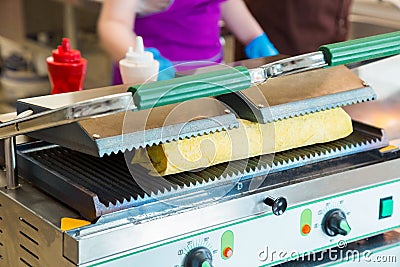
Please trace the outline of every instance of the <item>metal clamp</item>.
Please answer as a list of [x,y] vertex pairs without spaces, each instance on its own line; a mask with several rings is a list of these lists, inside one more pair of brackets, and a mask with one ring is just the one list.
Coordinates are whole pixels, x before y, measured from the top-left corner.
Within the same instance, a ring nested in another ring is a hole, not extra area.
[[250,70],[251,79],[252,83],[261,83],[266,81],[267,79],[280,76],[293,74],[310,70],[316,69],[327,66],[324,56],[323,52],[319,51],[320,52],[315,52],[301,55],[284,59],[267,64],[254,69]]

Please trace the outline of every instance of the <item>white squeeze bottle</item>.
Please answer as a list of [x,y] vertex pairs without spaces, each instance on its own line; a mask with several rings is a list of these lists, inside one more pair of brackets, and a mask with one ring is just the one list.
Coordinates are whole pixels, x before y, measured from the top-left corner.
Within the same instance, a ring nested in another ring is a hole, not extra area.
[[122,78],[124,84],[128,84],[132,83],[139,84],[146,82],[152,81],[156,81],[158,76],[159,65],[158,61],[154,59],[153,54],[144,50],[143,38],[137,35],[136,40],[135,50],[133,47],[129,47],[128,51],[125,58],[119,61],[119,65]]

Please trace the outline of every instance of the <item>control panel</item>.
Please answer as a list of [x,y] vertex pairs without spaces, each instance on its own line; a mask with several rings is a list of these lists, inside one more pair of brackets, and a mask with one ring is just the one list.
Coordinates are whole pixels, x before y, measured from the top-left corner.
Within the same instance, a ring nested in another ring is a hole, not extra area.
[[[266,196],[263,202],[265,206],[269,207],[267,212],[262,213],[214,227],[204,229],[142,248],[128,252],[117,257],[104,260],[89,266],[138,266],[201,267],[218,267],[269,266],[302,257],[311,251],[319,251],[333,247],[345,247],[348,243],[400,227],[400,180],[395,180],[391,182],[350,191],[290,206],[284,196],[273,198]],[[197,219],[202,220],[208,219],[203,217]]]

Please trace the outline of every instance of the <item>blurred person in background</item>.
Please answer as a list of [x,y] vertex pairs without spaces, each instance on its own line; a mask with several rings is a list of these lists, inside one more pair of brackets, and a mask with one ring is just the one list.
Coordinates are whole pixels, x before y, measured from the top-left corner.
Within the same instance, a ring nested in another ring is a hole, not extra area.
[[[200,67],[206,62],[222,62],[223,58],[222,46],[220,40],[220,20],[224,21],[227,27],[244,46],[244,52],[247,58],[253,58],[276,55],[278,52],[260,26],[251,14],[242,0],[105,0],[103,5],[98,23],[98,32],[103,46],[115,62],[123,58],[129,46],[134,46],[136,35],[142,36],[147,50],[153,53],[156,60],[160,61],[160,71],[166,69],[170,70],[159,74],[159,79],[173,78],[174,74],[170,66],[175,65],[177,70],[182,70]],[[121,84],[121,79],[118,68],[118,64],[114,64],[113,84]]]

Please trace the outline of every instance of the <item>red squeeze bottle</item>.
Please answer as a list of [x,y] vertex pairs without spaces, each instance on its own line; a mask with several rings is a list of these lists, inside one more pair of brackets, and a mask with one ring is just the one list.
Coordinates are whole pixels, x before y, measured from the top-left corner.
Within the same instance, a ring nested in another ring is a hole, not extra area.
[[51,94],[56,94],[77,91],[83,90],[82,89],[86,72],[87,60],[81,57],[80,51],[76,50],[72,50],[70,47],[70,42],[68,38],[62,38],[62,44],[57,49],[52,51],[52,56],[47,58],[47,64],[49,76],[52,87]]

